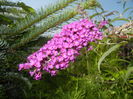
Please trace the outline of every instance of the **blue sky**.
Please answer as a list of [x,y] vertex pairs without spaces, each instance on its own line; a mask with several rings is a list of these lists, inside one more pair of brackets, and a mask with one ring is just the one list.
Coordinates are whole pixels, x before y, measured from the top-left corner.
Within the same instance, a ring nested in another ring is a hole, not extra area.
[[[111,11],[118,10],[116,11],[122,12],[123,10],[122,4],[116,3],[119,1],[123,1],[121,0],[98,0],[102,5],[104,9],[110,12]],[[21,1],[30,6],[37,10],[39,10],[42,6],[44,9],[46,5],[51,5],[49,4],[59,1],[57,0],[12,0],[15,1]],[[127,0],[130,1],[126,4],[126,8],[129,7],[133,7],[133,0]],[[116,25],[118,25],[124,23],[122,22],[118,22],[120,23]]]
[[[45,6],[55,2],[59,0],[12,0],[15,1],[21,1],[34,8],[34,9],[38,9],[42,7],[46,7]],[[117,3],[117,2],[121,0],[99,0],[97,1],[101,1],[100,2],[102,5],[104,9],[112,11],[111,10],[113,11],[114,10],[122,11],[123,7],[122,9],[122,5]],[[129,7],[133,7],[133,0],[127,0],[129,1],[126,6]]]

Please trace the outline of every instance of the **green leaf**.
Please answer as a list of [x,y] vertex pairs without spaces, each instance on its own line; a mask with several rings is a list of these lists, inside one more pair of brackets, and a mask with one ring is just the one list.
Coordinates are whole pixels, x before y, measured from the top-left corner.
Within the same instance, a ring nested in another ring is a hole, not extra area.
[[129,61],[122,59],[114,59],[109,62],[111,63],[117,61],[122,62],[131,63]]
[[22,2],[18,2],[17,5],[21,6],[24,10],[31,13],[35,13],[35,11],[32,7],[25,5],[26,4]]
[[110,21],[111,23],[117,21],[125,21],[129,22],[130,21],[126,18],[117,18],[119,17],[115,18]]
[[127,1],[124,1],[123,4],[123,8],[125,8]]
[[103,15],[107,17],[108,16],[115,15],[119,15],[121,14],[117,11],[111,11],[113,12],[108,12],[110,13]]
[[133,80],[131,80],[128,82],[133,84]]
[[124,82],[125,84],[128,78],[131,74],[133,71],[133,67],[128,67],[124,80]]
[[11,19],[3,15],[0,15],[0,22],[1,20],[0,24],[12,23],[11,22],[13,21]]
[[91,19],[96,16],[100,15],[107,12],[108,11],[101,11],[103,12],[96,13],[90,16],[90,20]]
[[133,9],[132,7],[128,7],[130,8],[126,8],[122,13],[123,16],[128,10]]
[[116,50],[121,46],[126,44],[128,42],[124,41],[120,43],[115,45],[105,52],[101,57],[98,62],[98,68],[99,72],[101,72],[100,68],[101,64],[107,56],[111,54],[112,52]]

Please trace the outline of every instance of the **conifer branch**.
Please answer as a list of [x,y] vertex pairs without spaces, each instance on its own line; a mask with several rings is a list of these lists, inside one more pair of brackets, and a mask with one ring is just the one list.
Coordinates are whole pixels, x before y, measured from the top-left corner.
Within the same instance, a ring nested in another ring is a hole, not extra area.
[[13,36],[17,34],[21,33],[25,30],[29,28],[34,24],[37,23],[45,18],[51,14],[54,13],[59,10],[67,6],[68,6],[68,4],[76,0],[59,0],[59,4],[58,2],[57,4],[48,6],[46,9],[41,11],[37,13],[32,15],[28,15],[24,20],[16,22],[15,27],[11,29],[9,29],[9,31],[2,30],[4,31],[2,31],[4,35],[5,34],[9,36]]

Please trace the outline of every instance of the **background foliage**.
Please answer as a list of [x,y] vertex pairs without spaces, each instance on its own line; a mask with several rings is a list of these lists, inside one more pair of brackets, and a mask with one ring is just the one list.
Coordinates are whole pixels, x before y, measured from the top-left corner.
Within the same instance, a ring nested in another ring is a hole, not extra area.
[[[132,11],[129,12],[131,13],[127,18],[122,16],[128,11],[133,9],[131,8],[126,8],[125,1],[123,5],[125,9],[122,14],[116,11],[110,12],[104,10],[100,4],[100,3],[95,0],[83,0],[81,3],[81,0],[59,0],[56,4],[48,6],[46,9],[42,9],[37,12],[32,8],[28,6],[22,2],[13,2],[10,0],[1,0],[0,3],[0,62],[1,60],[0,69],[0,98],[5,99],[32,99],[30,98],[39,99],[88,99],[132,99],[133,91],[133,66],[132,68],[133,62],[133,55],[132,47],[133,49],[132,40],[133,27],[132,16]],[[97,18],[109,20],[109,24],[103,30],[106,36],[103,40],[96,44],[92,43],[94,49],[88,52],[85,48],[81,50],[81,54],[74,63],[70,63],[70,67],[66,70],[61,71],[56,77],[52,77],[48,74],[45,74],[42,80],[38,81],[32,80],[26,72],[18,72],[18,64],[26,61],[26,57],[30,54],[37,50],[44,44],[51,39],[51,36],[43,36],[41,35],[47,32],[50,33],[50,32],[59,30],[63,24],[67,24],[75,20],[88,17],[98,22]],[[113,26],[113,22],[118,21],[121,20],[128,22],[128,23],[118,27]],[[93,15],[88,14],[90,10],[96,11]],[[107,17],[115,14],[116,18],[109,18]]]

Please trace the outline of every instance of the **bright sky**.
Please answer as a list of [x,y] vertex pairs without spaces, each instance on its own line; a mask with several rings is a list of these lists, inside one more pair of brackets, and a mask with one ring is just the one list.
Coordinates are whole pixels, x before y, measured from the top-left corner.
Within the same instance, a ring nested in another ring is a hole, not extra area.
[[[56,2],[57,1],[59,0],[12,0],[15,1],[21,1],[27,4],[28,5],[32,6],[33,8],[38,9],[42,7],[44,7],[49,4],[52,3]],[[121,1],[123,0],[99,0],[97,1],[101,1],[100,2],[103,6],[105,9],[110,10],[122,10],[122,8],[120,4],[119,4],[115,2]],[[128,0],[129,2],[127,4],[128,8],[130,6],[131,7],[132,6],[133,8],[133,0]]]
[[[123,10],[122,4],[116,3],[119,1],[123,1],[121,0],[98,0],[102,5],[104,9],[110,12],[111,11],[118,10],[116,11],[122,12]],[[58,1],[59,0],[12,0],[15,1],[21,1],[30,6],[37,10],[38,10],[42,7],[45,8],[45,6]],[[127,0],[130,1],[126,4],[126,8],[131,7],[133,7],[133,0]],[[119,24],[117,21],[117,25],[124,23],[123,22],[119,22]]]
[[[59,0],[12,0],[15,1],[21,1],[32,7],[36,9],[38,9],[42,7],[46,7],[45,6],[55,2]],[[115,10],[122,11],[122,8],[121,4],[116,3],[116,2],[121,1],[123,1],[121,0],[99,0],[97,1],[101,1],[100,2],[102,5],[104,9],[109,10]],[[133,0],[127,0],[129,1],[126,6],[129,7],[133,7]],[[123,0],[124,1],[126,0]]]

